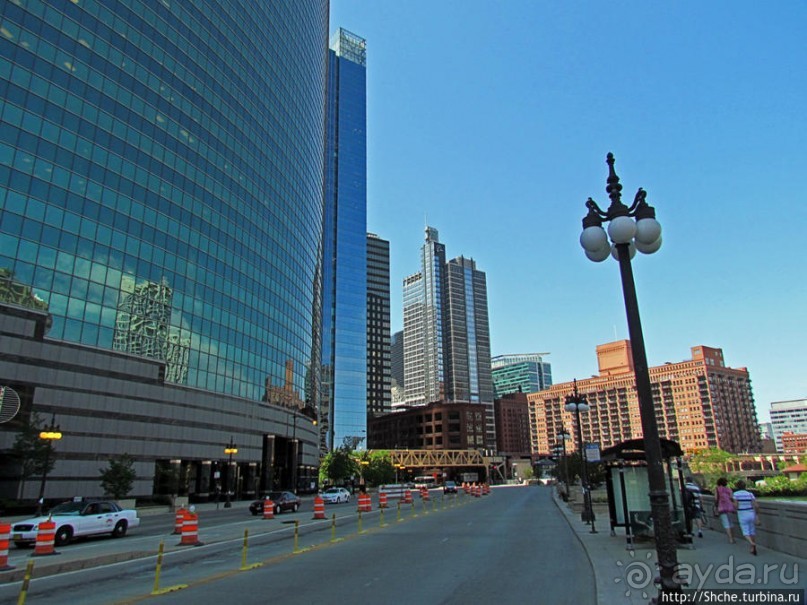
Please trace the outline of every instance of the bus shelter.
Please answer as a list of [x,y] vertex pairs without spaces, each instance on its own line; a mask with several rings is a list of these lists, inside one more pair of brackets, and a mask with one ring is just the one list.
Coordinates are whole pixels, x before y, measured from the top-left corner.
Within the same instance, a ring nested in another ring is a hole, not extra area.
[[[606,483],[611,530],[611,535],[615,535],[615,527],[625,527],[628,548],[632,550],[635,539],[654,537],[645,448],[643,439],[635,439],[622,442],[602,451],[601,460],[606,469]],[[684,480],[681,465],[681,457],[683,453],[678,443],[668,439],[660,439],[663,462],[667,479],[673,529],[681,543],[690,540],[683,503]]]

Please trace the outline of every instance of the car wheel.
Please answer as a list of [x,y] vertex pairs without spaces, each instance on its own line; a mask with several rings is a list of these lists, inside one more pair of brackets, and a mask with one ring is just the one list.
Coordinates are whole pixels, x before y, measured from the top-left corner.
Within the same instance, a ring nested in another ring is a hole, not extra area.
[[293,504],[292,509],[293,512],[297,512],[298,508],[299,508],[299,504],[298,503],[294,503],[296,504]]
[[112,538],[121,538],[125,536],[127,532],[128,526],[127,522],[123,520],[118,521],[112,533]]
[[71,541],[73,534],[73,529],[69,526],[62,526],[56,531],[54,541],[56,546],[62,546],[67,544]]
[[274,509],[274,513],[275,515],[279,515],[281,513],[281,509],[280,505],[275,505]]

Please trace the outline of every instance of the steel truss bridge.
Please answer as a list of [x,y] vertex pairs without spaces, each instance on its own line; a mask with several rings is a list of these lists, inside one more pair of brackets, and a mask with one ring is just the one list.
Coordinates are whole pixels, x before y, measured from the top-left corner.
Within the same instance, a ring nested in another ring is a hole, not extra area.
[[404,466],[410,468],[436,468],[459,467],[484,467],[499,466],[505,461],[503,456],[483,456],[478,450],[410,450],[389,450],[392,466]]

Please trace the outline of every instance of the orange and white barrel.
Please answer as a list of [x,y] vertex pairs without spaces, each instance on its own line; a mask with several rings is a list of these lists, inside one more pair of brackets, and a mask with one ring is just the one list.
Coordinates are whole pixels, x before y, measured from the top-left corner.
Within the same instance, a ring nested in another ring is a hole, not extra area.
[[266,497],[263,504],[263,520],[270,519],[274,519],[274,502],[268,497]]
[[387,508],[388,506],[388,498],[386,493],[384,492],[379,492],[379,508]]
[[181,540],[180,545],[189,545],[196,546],[201,544],[198,539],[198,515],[189,511],[185,515],[183,521]]
[[184,517],[188,510],[181,506],[176,512],[175,519],[175,526],[173,534],[179,535],[182,533],[182,529],[184,521]]
[[55,554],[55,545],[56,523],[51,520],[39,522],[35,546],[33,556],[51,555]]
[[408,489],[404,491],[404,504],[412,504],[413,500],[412,490]]
[[421,487],[420,490],[420,495],[422,500],[425,501],[429,501],[430,499],[430,495],[427,487]]
[[6,571],[14,568],[13,566],[9,566],[8,563],[9,543],[10,539],[11,525],[7,523],[0,522],[0,571]]
[[326,519],[325,510],[325,506],[324,501],[318,494],[314,500],[314,513],[313,520],[322,520]]

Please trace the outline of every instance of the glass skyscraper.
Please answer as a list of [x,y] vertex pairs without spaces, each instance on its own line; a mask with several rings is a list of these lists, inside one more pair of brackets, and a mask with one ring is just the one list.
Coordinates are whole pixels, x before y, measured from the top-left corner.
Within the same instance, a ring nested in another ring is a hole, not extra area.
[[367,409],[368,415],[379,415],[391,412],[391,381],[390,290],[390,242],[368,232],[367,237]]
[[327,132],[325,160],[325,226],[324,233],[322,362],[323,366],[322,449],[329,450],[339,447],[347,440],[353,445],[366,446],[367,410],[367,299],[366,156],[366,40],[341,28],[332,37],[328,57],[327,106]]
[[501,355],[492,358],[491,364],[495,398],[499,398],[506,394],[515,392],[532,393],[548,388],[552,385],[551,364],[542,360],[544,355],[548,353]]
[[[198,392],[197,401],[218,394],[219,420],[164,406],[154,421],[190,426],[210,421],[209,430],[186,439],[215,443],[203,457],[219,451],[221,425],[268,434],[278,429],[271,422],[285,422],[290,441],[299,436],[297,423],[276,415],[262,427],[256,408],[273,404],[315,415],[319,403],[322,205],[328,0],[199,0],[195,2],[144,2],[137,0],[62,2],[24,0],[0,3],[0,278],[29,290],[40,309],[49,313],[47,338],[164,363],[159,380]],[[260,441],[250,449],[244,436],[242,455],[261,461]],[[156,398],[180,398],[179,391],[162,391]],[[168,452],[164,456],[182,458],[192,450]],[[18,377],[0,374],[0,383],[13,383]],[[364,317],[357,318],[363,339]]]
[[493,392],[490,363],[490,344],[486,278],[485,273],[477,269],[474,261],[461,256],[447,262],[445,245],[440,243],[437,228],[426,227],[426,240],[421,249],[421,271],[405,278],[403,286],[403,309],[404,327],[403,336],[405,401],[393,403],[393,408],[423,405],[434,402],[479,404],[485,406],[485,436],[476,445],[481,448],[495,448],[495,425],[493,411]]

